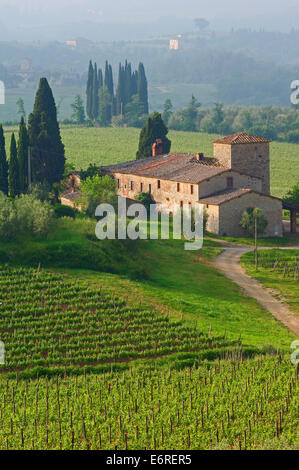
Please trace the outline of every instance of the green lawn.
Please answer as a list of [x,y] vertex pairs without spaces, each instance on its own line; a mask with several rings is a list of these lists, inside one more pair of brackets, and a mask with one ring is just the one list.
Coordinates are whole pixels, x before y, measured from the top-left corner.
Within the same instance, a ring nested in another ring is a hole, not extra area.
[[[70,126],[62,126],[61,132],[63,141],[65,145],[67,160],[74,165],[76,169],[86,168],[90,163],[94,163],[98,165],[105,165],[127,161],[136,159],[135,158],[140,130],[132,128],[86,128]],[[271,188],[273,196],[282,197],[290,187],[296,183],[299,179],[298,165],[299,161],[299,145],[274,142],[271,145]],[[213,155],[213,140],[220,136],[208,134],[174,131],[170,131],[169,135],[172,142],[172,151],[177,152],[192,152],[190,153],[202,152],[209,156]],[[7,137],[11,132],[13,128],[6,128]],[[7,138],[7,149],[9,143]]]
[[[274,294],[279,298],[283,298],[288,304],[292,310],[299,313],[299,280],[297,275],[295,275],[296,279],[294,279],[294,266],[298,266],[299,270],[299,250],[279,250],[279,264],[274,268],[274,264],[277,258],[277,250],[261,250],[259,253],[260,264],[257,273],[256,271],[252,252],[242,255],[241,262],[249,275],[257,279],[266,287],[274,290]],[[287,265],[288,273],[284,270]]]

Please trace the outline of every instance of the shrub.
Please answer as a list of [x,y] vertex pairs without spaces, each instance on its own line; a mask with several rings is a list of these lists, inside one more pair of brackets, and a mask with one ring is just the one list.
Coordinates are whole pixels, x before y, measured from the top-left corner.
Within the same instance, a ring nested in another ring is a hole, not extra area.
[[56,204],[54,207],[54,213],[56,218],[60,218],[65,217],[75,218],[76,215],[78,211],[75,209],[71,207],[59,204]]
[[15,207],[13,201],[11,200],[0,191],[0,238],[6,240],[10,240],[15,238],[18,230],[17,215]]
[[21,235],[26,233],[38,236],[46,236],[49,232],[53,225],[54,211],[48,202],[43,202],[31,195],[23,195],[15,200],[15,206],[17,214],[18,224],[18,230]]
[[135,200],[144,205],[148,212],[150,209],[150,205],[155,203],[150,193],[148,191],[147,193],[143,192],[139,192],[135,198]]
[[20,235],[26,234],[40,236],[46,236],[49,232],[53,225],[53,216],[54,212],[50,205],[46,202],[42,202],[31,194],[32,195],[23,195],[13,201],[7,197],[2,193],[0,193],[0,237],[5,240],[11,240],[15,239]]

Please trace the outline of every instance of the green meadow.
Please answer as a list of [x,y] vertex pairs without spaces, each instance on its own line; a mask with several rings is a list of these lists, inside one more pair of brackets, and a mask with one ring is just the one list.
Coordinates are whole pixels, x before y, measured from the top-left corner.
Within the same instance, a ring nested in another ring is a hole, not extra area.
[[[84,169],[91,163],[99,165],[106,165],[128,161],[135,160],[140,130],[133,128],[92,128],[69,126],[62,126],[61,129],[62,138],[65,145],[67,159],[77,170]],[[271,143],[271,191],[274,196],[281,197],[287,192],[289,188],[299,180],[299,173],[298,169],[299,161],[299,145],[276,142]],[[208,156],[213,156],[213,141],[220,136],[210,134],[174,131],[170,131],[169,136],[172,142],[171,152],[188,152],[193,153],[202,152]],[[7,137],[15,128],[5,128]],[[9,143],[7,138],[7,148]]]

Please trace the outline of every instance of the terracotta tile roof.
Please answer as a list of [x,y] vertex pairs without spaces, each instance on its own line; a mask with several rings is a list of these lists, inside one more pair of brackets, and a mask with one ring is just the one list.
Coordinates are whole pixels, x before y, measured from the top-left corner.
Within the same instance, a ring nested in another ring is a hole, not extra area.
[[198,201],[203,204],[219,205],[230,200],[240,197],[248,193],[253,192],[255,192],[251,189],[247,188],[237,188],[239,189],[234,189],[222,191],[203,198]]
[[181,154],[171,153],[173,154],[164,155],[156,157],[152,157],[111,166],[100,168],[105,173],[118,173],[129,174],[173,181],[191,183],[198,183],[204,180],[227,171],[227,169],[222,167],[218,164],[216,164],[214,159],[205,158],[204,161],[199,161],[190,154]]
[[270,140],[260,137],[252,135],[247,134],[243,132],[239,132],[239,133],[234,134],[215,140],[214,143],[225,144],[229,144],[233,145],[234,144],[263,143],[267,143],[271,142]]

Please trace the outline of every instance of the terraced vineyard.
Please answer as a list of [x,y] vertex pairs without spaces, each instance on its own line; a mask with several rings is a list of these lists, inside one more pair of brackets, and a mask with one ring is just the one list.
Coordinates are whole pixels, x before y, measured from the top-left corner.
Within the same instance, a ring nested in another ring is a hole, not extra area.
[[193,352],[198,357],[214,357],[238,346],[238,342],[228,341],[223,336],[211,337],[203,334],[195,328],[186,327],[180,322],[170,322],[166,315],[142,309],[137,300],[133,306],[118,298],[93,288],[86,289],[73,281],[61,276],[37,270],[2,266],[0,270],[0,338],[5,344],[6,353],[4,371],[17,370],[38,367],[62,367],[69,368],[76,366],[126,362],[134,359],[159,357],[175,353]]
[[296,447],[296,431],[295,426],[297,413],[296,402],[297,373],[289,358],[273,357],[244,360],[236,357],[230,361],[220,361],[179,371],[172,369],[133,368],[126,372],[84,376],[33,380],[29,381],[0,379],[0,449],[185,449],[283,449]]

